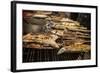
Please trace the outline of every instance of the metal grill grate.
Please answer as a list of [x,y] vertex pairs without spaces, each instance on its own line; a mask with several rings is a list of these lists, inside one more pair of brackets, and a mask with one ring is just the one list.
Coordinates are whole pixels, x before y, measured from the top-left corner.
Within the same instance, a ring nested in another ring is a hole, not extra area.
[[84,57],[80,54],[82,53],[65,53],[58,55],[57,54],[58,50],[56,49],[47,49],[49,50],[45,49],[37,49],[27,48],[23,48],[23,60],[24,64],[26,62],[41,62],[54,61],[62,61],[73,60],[77,60],[85,58],[86,59],[90,59],[90,55],[89,57],[90,53],[88,54],[84,54],[87,56]]

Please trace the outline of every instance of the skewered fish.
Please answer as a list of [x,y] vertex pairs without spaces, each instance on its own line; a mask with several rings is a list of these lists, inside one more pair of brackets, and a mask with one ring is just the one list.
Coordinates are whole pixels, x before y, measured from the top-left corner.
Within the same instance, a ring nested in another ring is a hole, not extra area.
[[73,44],[71,45],[62,47],[58,52],[57,55],[58,53],[58,55],[63,53],[66,52],[88,52],[90,49],[91,48],[90,45],[82,44]]
[[29,48],[38,49],[54,49],[54,48],[46,44],[42,44],[34,43],[24,43],[23,47],[25,48]]
[[55,48],[59,48],[58,44],[54,41],[58,38],[58,36],[49,34],[37,34],[31,35],[33,34],[28,34],[24,36],[23,37],[23,42],[32,42],[42,44],[46,44],[51,46]]

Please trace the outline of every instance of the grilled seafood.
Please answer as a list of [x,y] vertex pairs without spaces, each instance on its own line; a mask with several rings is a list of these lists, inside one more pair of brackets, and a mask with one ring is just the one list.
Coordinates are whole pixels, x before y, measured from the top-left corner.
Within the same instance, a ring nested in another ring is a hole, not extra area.
[[59,48],[58,44],[54,41],[58,38],[58,36],[54,35],[49,34],[51,35],[47,34],[49,35],[45,34],[37,34],[31,35],[33,34],[28,34],[24,36],[23,37],[23,42],[30,42],[42,44],[46,44],[51,46],[55,48]]
[[58,55],[63,53],[66,52],[88,52],[90,50],[91,46],[86,44],[73,44],[71,45],[62,47],[58,52],[57,55],[58,53]]

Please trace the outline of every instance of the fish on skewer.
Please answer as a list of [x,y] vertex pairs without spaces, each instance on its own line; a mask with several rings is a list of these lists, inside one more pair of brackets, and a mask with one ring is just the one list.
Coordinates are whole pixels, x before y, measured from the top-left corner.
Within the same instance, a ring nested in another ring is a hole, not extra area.
[[30,42],[42,44],[46,44],[55,48],[59,48],[58,44],[55,42],[58,37],[58,36],[50,34],[28,34],[24,36],[23,37],[23,42]]
[[74,45],[65,46],[60,49],[57,54],[59,55],[65,52],[86,52],[90,51],[91,46],[86,44],[72,44]]

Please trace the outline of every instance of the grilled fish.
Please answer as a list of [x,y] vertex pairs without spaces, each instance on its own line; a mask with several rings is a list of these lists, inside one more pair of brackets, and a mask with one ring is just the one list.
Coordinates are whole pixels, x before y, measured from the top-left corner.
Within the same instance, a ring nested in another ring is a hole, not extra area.
[[90,49],[91,48],[90,45],[82,44],[75,44],[73,45],[65,46],[60,49],[57,54],[58,54],[58,55],[63,53],[66,52],[88,52]]
[[46,44],[51,46],[55,48],[59,48],[58,44],[55,42],[58,37],[59,36],[48,34],[32,34],[34,35],[30,34],[26,34],[28,35],[23,36],[23,42],[30,42],[42,44]]

